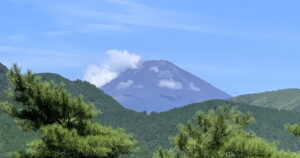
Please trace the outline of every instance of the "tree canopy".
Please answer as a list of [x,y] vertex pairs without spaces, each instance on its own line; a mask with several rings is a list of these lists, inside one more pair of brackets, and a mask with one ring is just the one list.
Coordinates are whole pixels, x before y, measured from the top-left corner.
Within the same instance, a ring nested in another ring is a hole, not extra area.
[[74,97],[64,89],[62,84],[58,85],[53,82],[42,81],[39,77],[35,75],[29,70],[26,74],[22,74],[20,69],[15,63],[12,68],[8,71],[8,78],[11,84],[9,95],[18,105],[12,104],[8,102],[1,103],[2,110],[11,116],[17,119],[19,124],[26,130],[42,131],[42,137],[29,143],[26,150],[15,153],[12,157],[21,158],[116,158],[124,154],[129,154],[137,151],[136,142],[132,135],[127,134],[121,129],[114,129],[92,121],[92,120],[99,112],[93,105],[84,101],[83,97],[79,96]]
[[300,157],[298,154],[284,151],[278,151],[275,143],[270,143],[261,138],[257,137],[253,132],[248,132],[244,130],[244,127],[250,124],[253,120],[250,114],[237,111],[235,108],[230,108],[227,106],[217,108],[216,110],[211,110],[206,114],[202,112],[198,112],[195,116],[193,121],[188,122],[187,125],[179,125],[179,134],[171,139],[172,144],[174,145],[174,149],[168,150],[162,148],[154,154],[153,158],[217,158],[221,157],[226,158],[270,158],[289,157],[293,158]]

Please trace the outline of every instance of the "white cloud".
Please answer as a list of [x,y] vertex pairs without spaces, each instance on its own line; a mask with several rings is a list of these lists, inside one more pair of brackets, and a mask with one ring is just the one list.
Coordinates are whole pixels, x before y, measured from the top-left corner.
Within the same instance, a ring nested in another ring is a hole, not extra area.
[[100,87],[107,83],[118,76],[118,73],[111,71],[109,65],[105,65],[101,66],[92,65],[87,68],[87,69],[84,76],[84,80],[85,80],[97,86],[98,87]]
[[159,72],[159,68],[155,66],[151,67],[150,66],[149,70],[154,72],[157,73]]
[[142,85],[137,85],[135,88],[141,89],[145,87]]
[[160,71],[159,73],[159,77],[162,78],[171,78],[175,75],[173,73],[167,70],[163,71]]
[[117,90],[124,89],[128,88],[129,87],[133,84],[134,84],[134,81],[133,80],[129,80],[125,82],[119,82],[119,83],[116,88]]
[[126,50],[121,51],[119,50],[109,50],[105,53],[108,55],[109,59],[101,64],[99,65],[92,65],[88,67],[86,71],[83,79],[97,86],[97,87],[101,87],[115,78],[122,72],[123,72],[128,69],[134,69],[138,67],[142,60],[141,56],[134,54],[130,53]]
[[190,88],[188,89],[195,91],[201,91],[201,89],[195,85],[193,84],[195,83],[190,83]]
[[161,87],[167,88],[175,90],[183,89],[181,88],[183,87],[181,83],[177,81],[175,81],[172,79],[163,79],[165,80],[160,80],[158,86]]

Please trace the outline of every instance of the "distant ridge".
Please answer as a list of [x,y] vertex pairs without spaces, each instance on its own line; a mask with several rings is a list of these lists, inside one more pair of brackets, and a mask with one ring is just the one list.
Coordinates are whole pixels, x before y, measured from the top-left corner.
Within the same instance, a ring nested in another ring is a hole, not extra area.
[[1,63],[0,64],[0,73],[6,73],[8,69],[7,68],[6,66]]
[[136,69],[128,70],[122,73],[116,78],[101,88],[103,91],[112,96],[127,108],[137,111],[145,111],[150,112],[155,111],[159,112],[182,106],[187,104],[196,103],[213,99],[227,99],[231,97],[230,95],[215,87],[209,83],[182,69],[170,62],[162,60],[151,60],[143,63]]
[[8,70],[6,66],[1,63],[0,64],[0,92],[1,92],[7,89],[8,87],[8,82],[6,78],[6,73]]
[[266,92],[251,94],[243,95],[232,98],[230,100],[237,102],[264,107],[287,110],[300,112],[300,89],[281,89],[283,90],[279,90]]
[[[253,125],[249,126],[247,129],[253,130],[257,135],[266,139],[271,142],[278,140],[280,141],[279,148],[294,151],[299,151],[298,147],[300,146],[300,141],[285,130],[284,125],[288,123],[291,124],[298,123],[300,119],[300,116],[298,112],[279,110],[248,105],[221,100],[212,100],[200,103],[188,105],[170,110],[165,112],[148,114],[136,112],[123,108],[119,103],[96,87],[87,82],[78,80],[74,81],[71,81],[57,74],[51,73],[40,73],[39,75],[45,80],[52,80],[58,83],[63,82],[66,89],[74,95],[83,95],[84,99],[92,103],[103,112],[103,113],[96,118],[96,121],[118,128],[124,128],[128,132],[133,134],[140,144],[141,150],[132,157],[145,158],[151,158],[153,152],[157,150],[160,146],[166,147],[170,147],[169,138],[177,133],[178,133],[177,126],[180,123],[185,123],[192,118],[195,113],[199,110],[205,111],[227,104],[235,107],[244,112],[250,112],[256,120]],[[38,133],[25,132],[18,127],[12,118],[4,114],[0,110],[0,141],[0,152],[1,158],[9,158],[9,153],[24,149],[26,142],[27,142],[37,137]],[[4,101],[8,98],[4,93],[0,93],[0,101]],[[5,75],[4,73],[0,73],[0,75]]]

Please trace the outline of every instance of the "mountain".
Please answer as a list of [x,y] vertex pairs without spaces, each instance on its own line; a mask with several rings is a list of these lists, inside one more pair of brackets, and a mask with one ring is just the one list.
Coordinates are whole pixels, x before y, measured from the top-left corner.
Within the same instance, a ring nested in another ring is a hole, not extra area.
[[[145,132],[152,136],[153,140],[150,138],[146,139],[154,142],[148,144],[155,144],[154,141],[159,141],[158,144],[165,146],[169,146],[168,141],[170,136],[172,136],[178,133],[177,126],[180,123],[185,123],[189,120],[191,120],[195,113],[200,110],[205,112],[211,109],[215,109],[219,106],[225,105],[226,104],[230,106],[235,107],[240,111],[245,112],[249,112],[254,118],[256,121],[245,129],[254,131],[257,136],[264,138],[271,142],[277,141],[281,142],[278,145],[280,149],[286,149],[294,151],[300,151],[300,140],[288,132],[285,128],[285,124],[291,124],[300,123],[300,113],[291,111],[279,110],[270,108],[266,108],[243,104],[230,101],[220,100],[210,100],[205,102],[188,105],[178,108],[172,109],[168,111],[164,112],[151,114],[148,119],[146,125],[151,127],[149,131]],[[149,120],[153,120],[152,124],[148,122]]]
[[7,85],[8,85],[6,78],[7,67],[0,63],[0,92],[6,89],[7,89]]
[[[16,151],[16,149],[23,149],[27,141],[31,140],[36,137],[36,133],[28,132],[24,132],[21,128],[17,126],[15,122],[12,118],[5,114],[0,110],[0,125],[1,123],[0,130],[0,157],[7,157],[8,153],[11,152]],[[7,69],[4,65],[0,63],[0,102],[3,101],[10,101],[7,95],[6,96],[5,90],[7,90],[8,86],[8,82],[6,76]]]
[[289,110],[296,111],[300,112],[300,89],[282,89],[284,90],[280,90],[267,92],[253,94],[243,95],[237,97],[231,98],[232,101],[237,102],[264,107],[268,107],[271,108]]
[[118,100],[122,105],[129,109],[137,111],[145,111],[150,112],[155,111],[159,112],[168,110],[177,107],[188,104],[200,102],[213,99],[227,99],[231,97],[230,95],[218,89],[207,82],[197,77],[190,73],[183,70],[172,63],[160,60],[160,61],[151,60],[143,63],[136,69],[131,69],[122,73],[116,78],[101,88],[106,93]]
[[[212,100],[194,104],[188,105],[170,110],[165,112],[146,114],[145,112],[136,112],[125,108],[111,97],[90,83],[78,80],[74,81],[71,81],[59,75],[51,73],[41,73],[40,76],[47,81],[52,80],[58,83],[63,83],[68,91],[75,95],[81,94],[86,101],[94,103],[96,107],[102,111],[102,114],[97,117],[96,120],[104,124],[112,126],[116,128],[124,128],[127,132],[132,133],[139,142],[140,143],[141,151],[132,156],[138,158],[150,158],[152,157],[151,153],[161,146],[166,147],[170,147],[169,137],[175,135],[178,131],[176,126],[180,123],[184,123],[191,119],[196,112],[200,110],[207,111],[226,104],[237,107],[240,110],[244,112],[250,112],[255,117],[255,123],[248,127],[247,130],[252,130],[259,136],[265,138],[270,141],[280,140],[279,148],[284,149],[295,151],[300,149],[300,141],[291,134],[286,131],[284,127],[286,123],[294,124],[295,123],[300,123],[300,113],[291,111],[279,110],[270,108],[266,108],[223,100]],[[39,133],[35,133],[25,132],[16,125],[13,119],[7,116],[0,111],[0,157],[6,158],[9,152],[11,152],[24,149],[25,143],[39,136]],[[0,92],[0,101],[9,100],[3,92]],[[6,83],[6,81],[0,81],[0,83]],[[0,76],[5,74],[0,72]]]
[[[106,94],[101,90],[93,85],[87,82],[79,80],[71,81],[57,74],[51,73],[41,73],[36,75],[41,76],[43,80],[49,81],[51,80],[57,83],[64,83],[65,87],[71,94],[76,95],[83,95],[85,100],[88,102],[92,102],[96,107],[97,109],[101,109],[102,114],[96,117],[96,120],[101,121],[101,123],[112,126],[118,128],[123,127],[127,124],[132,127],[135,122],[147,114],[137,112],[130,110],[126,109],[122,106],[114,99],[110,96]],[[19,150],[24,149],[27,142],[37,137],[40,133],[30,132],[26,132],[19,127],[12,118],[4,114],[0,109],[0,157],[8,157],[9,153]],[[0,88],[0,101],[10,101],[6,94],[4,92],[8,87],[6,75],[7,68],[0,63],[0,87],[5,87],[1,90]],[[130,128],[133,129],[127,132],[134,133],[135,128]],[[147,148],[142,148],[142,153]]]

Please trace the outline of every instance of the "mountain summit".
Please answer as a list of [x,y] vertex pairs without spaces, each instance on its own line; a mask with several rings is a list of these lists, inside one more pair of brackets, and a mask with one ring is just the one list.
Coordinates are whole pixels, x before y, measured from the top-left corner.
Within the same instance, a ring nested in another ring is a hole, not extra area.
[[212,99],[227,99],[231,97],[230,95],[216,88],[207,82],[183,70],[172,63],[165,61],[150,60],[143,63],[137,68],[128,70],[122,73],[116,78],[102,87],[101,89],[108,94],[112,96],[127,108],[137,111],[145,111],[150,112],[155,111],[159,112],[182,106],[188,104],[200,102]]

